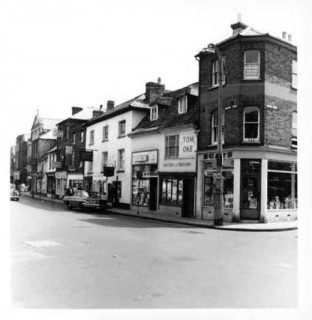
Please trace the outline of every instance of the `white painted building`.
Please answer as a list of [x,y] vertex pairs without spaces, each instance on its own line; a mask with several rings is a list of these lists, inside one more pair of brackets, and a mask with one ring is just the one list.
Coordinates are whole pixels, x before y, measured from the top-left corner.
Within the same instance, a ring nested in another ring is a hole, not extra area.
[[[164,92],[164,86],[158,83],[146,83],[146,93],[114,107],[114,102],[109,100],[106,112],[101,116],[88,122],[86,129],[86,151],[92,151],[94,160],[85,162],[85,170],[84,174],[85,180],[85,186],[88,191],[94,191],[102,194],[107,193],[115,199],[115,205],[126,208],[130,208],[131,202],[131,183],[132,179],[131,172],[132,139],[128,135],[149,112],[149,107],[150,99],[153,99]],[[114,175],[109,177],[104,176],[104,167],[114,167]]]

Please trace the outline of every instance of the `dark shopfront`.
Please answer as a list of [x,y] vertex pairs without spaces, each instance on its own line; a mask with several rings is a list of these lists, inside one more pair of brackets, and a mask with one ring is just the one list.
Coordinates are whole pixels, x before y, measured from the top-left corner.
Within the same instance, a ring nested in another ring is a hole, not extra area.
[[158,182],[158,167],[157,163],[158,159],[158,153],[157,149],[152,151],[138,152],[132,154],[132,206],[136,206],[148,209],[148,210],[155,211],[157,210],[157,204]]
[[194,195],[194,182],[195,174],[191,173],[160,173],[159,176],[160,183],[159,196],[159,200],[160,210],[166,212],[176,214],[182,217],[193,217]]

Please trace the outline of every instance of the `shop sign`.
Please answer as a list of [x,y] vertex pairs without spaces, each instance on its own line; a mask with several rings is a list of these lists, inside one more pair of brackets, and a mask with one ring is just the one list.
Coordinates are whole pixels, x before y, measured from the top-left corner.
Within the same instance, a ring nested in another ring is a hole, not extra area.
[[156,150],[152,151],[150,151],[133,153],[132,156],[132,163],[133,165],[148,164],[157,164],[157,155],[158,151]]
[[58,161],[53,161],[52,163],[52,167],[55,168],[62,168],[62,162]]
[[245,78],[253,79],[258,78],[259,78],[259,66],[258,64],[250,65],[252,64],[245,66]]
[[68,155],[72,155],[73,153],[73,146],[66,146],[65,150],[65,154]]
[[160,171],[173,172],[194,172],[195,170],[195,163],[196,163],[195,159],[191,159],[187,160],[180,159],[178,160],[165,160],[160,166]]
[[195,157],[195,153],[197,149],[197,138],[196,134],[192,131],[193,132],[182,132],[180,133],[179,144],[179,157],[182,158],[190,158]]
[[70,170],[71,172],[76,171],[76,166],[74,165],[70,165],[68,168],[69,172]]
[[58,179],[67,179],[67,175],[65,171],[60,171],[62,172],[55,172],[55,178]]
[[[217,157],[217,153],[209,153],[204,155],[204,159],[211,160],[216,159]],[[223,152],[223,159],[232,159],[232,152],[230,151],[228,152]]]

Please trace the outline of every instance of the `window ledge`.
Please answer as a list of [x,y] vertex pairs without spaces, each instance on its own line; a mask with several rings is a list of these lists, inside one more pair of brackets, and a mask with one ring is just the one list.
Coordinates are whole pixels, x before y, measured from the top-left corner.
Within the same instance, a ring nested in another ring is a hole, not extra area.
[[102,142],[107,142],[108,140],[109,139],[106,139],[102,140]]
[[117,137],[119,138],[117,139],[122,138],[126,137],[126,135],[121,135]]
[[262,143],[259,141],[252,142],[248,141],[242,141],[243,144],[247,144],[258,145],[256,144],[260,145]]

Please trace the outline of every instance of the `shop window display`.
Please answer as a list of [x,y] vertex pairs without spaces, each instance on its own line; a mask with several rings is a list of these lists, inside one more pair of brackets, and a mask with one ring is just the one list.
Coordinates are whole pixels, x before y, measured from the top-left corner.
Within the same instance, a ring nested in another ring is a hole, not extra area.
[[271,210],[282,209],[297,209],[297,168],[295,163],[277,162],[269,161],[268,170],[268,196],[267,209]]
[[183,201],[183,180],[179,179],[165,178],[161,180],[160,184],[161,188],[161,195],[160,204],[163,205],[177,206],[181,206]]
[[[204,200],[203,205],[206,206],[214,206],[214,191],[217,185],[217,181],[214,177],[214,171],[210,171],[208,170],[204,172]],[[232,170],[228,170],[222,172],[224,194],[223,198],[223,202],[224,208],[232,209],[233,207],[233,172]]]

